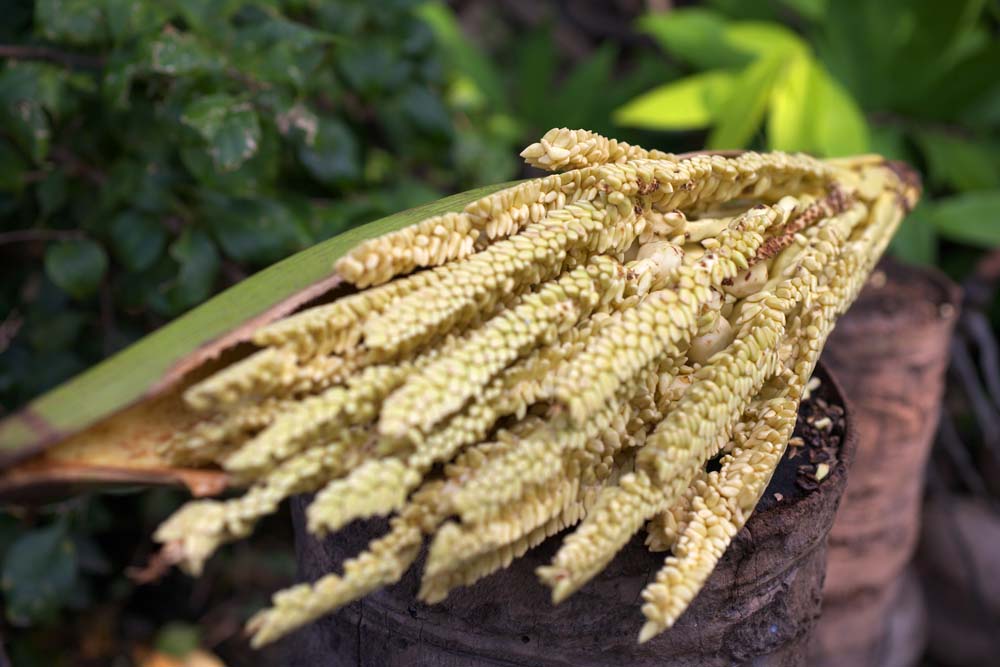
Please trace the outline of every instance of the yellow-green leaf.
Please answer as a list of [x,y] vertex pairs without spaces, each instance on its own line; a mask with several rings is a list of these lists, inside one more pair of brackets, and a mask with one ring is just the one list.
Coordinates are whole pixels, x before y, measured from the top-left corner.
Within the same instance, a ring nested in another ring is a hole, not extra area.
[[768,145],[771,150],[796,151],[809,151],[813,149],[813,121],[814,100],[812,91],[814,79],[813,66],[809,57],[802,55],[794,58],[786,64],[771,91],[767,125]]
[[722,104],[717,122],[706,143],[710,149],[726,149],[746,147],[761,124],[774,83],[783,65],[782,59],[777,57],[764,57],[746,67],[740,75]]
[[736,81],[736,74],[726,70],[715,70],[684,78],[655,88],[630,101],[614,112],[613,120],[620,125],[665,130],[680,130],[706,127],[716,118],[722,103],[730,94]]
[[737,51],[756,57],[778,56],[789,57],[808,53],[808,48],[803,40],[792,31],[778,23],[761,21],[743,21],[727,24],[723,34],[723,38],[728,46]]
[[834,157],[865,153],[870,150],[870,144],[868,124],[863,113],[849,92],[820,65],[814,61],[813,66],[815,80],[814,93],[817,112],[815,128],[816,152],[825,157]]

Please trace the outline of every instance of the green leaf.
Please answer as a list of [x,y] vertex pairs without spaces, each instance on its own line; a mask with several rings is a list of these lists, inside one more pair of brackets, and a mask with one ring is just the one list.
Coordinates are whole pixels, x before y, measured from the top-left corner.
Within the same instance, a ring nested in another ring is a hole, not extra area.
[[35,4],[35,25],[46,39],[58,42],[67,42],[74,45],[89,45],[101,42],[106,36],[104,18],[101,5],[90,0],[37,0]]
[[494,109],[502,109],[507,107],[507,100],[499,73],[493,64],[463,33],[451,9],[443,3],[435,1],[422,4],[414,12],[416,16],[423,20],[430,26],[453,68],[461,72],[473,81]]
[[397,45],[387,40],[363,40],[352,42],[339,49],[337,55],[337,65],[348,85],[366,99],[376,99],[381,96],[390,94],[412,77],[412,69],[408,61],[399,57]]
[[305,134],[298,152],[299,159],[312,176],[322,183],[332,185],[341,185],[355,181],[360,177],[360,153],[356,138],[345,124],[335,117],[326,116],[318,119],[318,124],[312,124],[312,136]]
[[699,69],[725,68],[746,65],[752,57],[724,41],[727,21],[722,15],[714,11],[701,8],[684,8],[662,13],[647,14],[638,20],[638,29],[652,36],[664,50],[679,59],[690,63]]
[[722,105],[718,121],[706,141],[710,149],[723,149],[742,148],[748,145],[759,127],[764,115],[773,85],[783,65],[782,59],[769,57],[757,60],[742,71]]
[[213,30],[225,25],[236,11],[244,4],[243,0],[212,0],[208,2],[204,0],[175,0],[170,4],[177,7],[177,9],[191,28],[197,32],[211,36]]
[[208,144],[208,151],[217,169],[223,172],[233,171],[253,156],[259,148],[261,137],[261,128],[257,114],[249,102],[224,94],[220,93],[202,97],[187,105],[181,119],[183,123],[195,129]]
[[780,2],[793,10],[803,17],[812,21],[818,21],[822,19],[826,12],[828,0],[780,0]]
[[560,119],[555,124],[571,127],[584,127],[593,114],[591,110],[598,109],[609,94],[610,82],[614,77],[614,70],[617,57],[617,49],[611,44],[606,42],[571,70],[555,93],[549,92],[549,107],[558,114],[552,117]]
[[303,221],[299,220],[290,208],[275,200],[264,198],[241,198],[235,199],[212,197],[206,203],[207,218],[212,231],[227,256],[239,262],[257,266],[264,266],[305,247],[311,242]]
[[49,119],[41,105],[35,100],[20,100],[9,107],[0,110],[0,116],[6,129],[12,137],[31,158],[37,164],[42,163],[48,154],[52,134]]
[[887,158],[911,162],[913,158],[907,146],[905,134],[901,127],[873,125],[869,127],[870,137],[870,150]]
[[768,145],[771,150],[794,151],[814,151],[815,100],[813,90],[815,86],[815,71],[810,58],[803,56],[791,59],[784,67],[776,83],[771,90],[767,126]]
[[808,53],[809,49],[805,42],[796,34],[784,26],[775,22],[753,21],[743,21],[728,24],[724,29],[723,40],[728,46],[736,51],[756,58],[767,57],[784,57],[789,58]]
[[863,153],[869,150],[869,131],[866,119],[852,98],[825,70],[822,65],[803,52],[786,64],[771,90],[768,120],[768,145],[773,150],[804,151],[830,157]]
[[665,130],[681,130],[706,127],[718,117],[722,107],[722,102],[730,96],[738,78],[734,73],[724,70],[715,70],[690,76],[658,87],[632,100],[615,111],[613,118],[618,125]]
[[17,626],[29,625],[36,621],[51,619],[74,589],[77,578],[77,566],[76,551],[63,522],[58,522],[49,526],[24,533],[9,549],[4,559],[2,583],[8,619]]
[[83,299],[90,296],[97,290],[107,268],[107,257],[102,247],[93,241],[83,240],[64,242],[49,246],[46,252],[44,261],[47,274],[54,284],[77,299]]
[[[159,30],[169,17],[169,10],[165,3],[155,2],[137,2],[133,0],[102,0],[103,7],[108,29],[113,40],[120,43],[140,35],[147,35]],[[95,4],[93,0],[89,0],[87,4]]]
[[84,324],[84,315],[79,311],[64,309],[54,313],[38,314],[36,310],[30,314],[27,329],[28,339],[34,350],[44,352],[53,352],[59,350],[71,348]]
[[526,39],[518,40],[512,45],[516,51],[518,93],[515,98],[519,114],[522,118],[536,128],[547,127],[549,115],[547,111],[549,104],[549,97],[558,66],[557,56],[551,36],[551,26],[546,25],[532,31]]
[[133,81],[142,69],[144,64],[139,56],[133,51],[126,49],[116,49],[107,59],[100,82],[101,91],[105,99],[114,109],[127,109],[130,102],[131,89]]
[[117,215],[110,224],[112,244],[116,259],[131,271],[138,272],[150,268],[161,256],[168,235],[162,224],[149,215],[135,210],[130,210]]
[[401,95],[400,101],[406,114],[417,129],[423,134],[439,138],[448,138],[452,132],[452,121],[447,109],[439,96],[425,86],[408,86]]
[[940,235],[950,240],[986,248],[1000,247],[1000,190],[970,192],[938,200],[930,212],[931,221]]
[[172,31],[163,34],[150,45],[150,66],[153,71],[169,75],[181,75],[216,70],[223,60],[222,56],[213,53],[201,42],[191,34]]
[[814,62],[814,74],[817,82],[814,90],[817,113],[815,134],[816,140],[816,153],[826,157],[837,157],[864,153],[869,150],[869,133],[867,121],[858,105],[845,88],[820,65]]
[[23,184],[23,175],[28,166],[22,157],[19,151],[15,150],[8,141],[0,137],[0,192],[19,192]]
[[927,159],[930,177],[933,183],[938,186],[947,186],[964,191],[990,189],[1000,187],[1000,168],[995,157],[995,150],[990,150],[990,144],[982,141],[975,141],[938,130],[921,130],[916,133],[916,138]]
[[65,93],[66,72],[57,66],[38,62],[20,62],[12,61],[0,73],[0,99],[9,112],[16,112],[17,105],[26,102],[39,106],[54,116],[58,116],[62,110]]
[[45,220],[65,204],[67,196],[67,188],[65,171],[60,170],[53,170],[37,185],[36,194],[40,210],[40,218]]
[[154,644],[157,651],[179,658],[183,658],[199,647],[200,641],[200,631],[198,626],[179,622],[173,622],[167,624],[157,633]]
[[729,21],[717,12],[700,8],[684,8],[662,13],[646,15],[639,20],[639,29],[654,37],[663,48],[676,57],[689,62],[699,69],[725,68],[745,65],[758,58],[765,57],[788,56],[808,51],[808,47],[794,32],[776,22],[758,21]]
[[890,247],[892,254],[899,259],[915,264],[932,266],[936,264],[937,258],[937,233],[930,218],[930,207],[922,202],[916,209],[906,216],[895,234]]
[[174,310],[183,310],[199,303],[208,297],[212,292],[219,268],[220,262],[217,249],[208,234],[203,231],[188,227],[169,248],[169,254],[181,266],[176,282],[166,295]]
[[[220,171],[200,139],[197,144],[182,147],[180,151],[181,160],[202,189],[223,192],[233,195],[248,195],[270,189],[278,175],[283,151],[278,133],[274,127],[266,123],[261,125],[261,140],[257,153],[233,171]],[[169,194],[170,182],[162,183],[162,194]],[[143,206],[143,208],[164,210],[163,206]]]

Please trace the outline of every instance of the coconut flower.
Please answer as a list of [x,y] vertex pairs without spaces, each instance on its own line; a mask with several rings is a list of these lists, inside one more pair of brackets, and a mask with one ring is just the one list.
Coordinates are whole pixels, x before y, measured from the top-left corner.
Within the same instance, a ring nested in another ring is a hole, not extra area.
[[389,530],[336,572],[281,592],[249,624],[260,646],[400,578],[430,541],[420,596],[430,603],[501,568],[552,534],[576,525],[540,578],[558,603],[598,574],[635,533],[646,528],[649,548],[667,552],[663,567],[643,592],[641,642],[669,628],[695,596],[767,487],[794,427],[797,408],[828,334],[851,303],[919,192],[901,168],[876,156],[827,161],[781,153],[675,155],[642,149],[582,130],[554,129],[521,153],[528,163],[555,173],[501,190],[454,211],[356,245],[334,268],[359,291],[268,324],[252,336],[259,350],[187,389],[184,399],[200,420],[165,443],[161,452],[176,463],[216,463],[248,485],[234,500],[193,500],[165,522],[156,533],[167,559],[196,574],[219,545],[249,535],[256,521],[292,494],[316,493],[307,511],[308,530],[323,536],[361,518],[390,515]]

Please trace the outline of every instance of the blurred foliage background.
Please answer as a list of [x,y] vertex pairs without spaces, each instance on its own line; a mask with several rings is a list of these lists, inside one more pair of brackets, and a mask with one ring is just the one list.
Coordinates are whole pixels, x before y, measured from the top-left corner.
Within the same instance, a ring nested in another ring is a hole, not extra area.
[[[681,151],[703,147],[805,150],[825,157],[871,151],[911,162],[923,172],[928,195],[894,242],[894,252],[911,261],[939,265],[960,280],[983,252],[1000,246],[1000,9],[988,0],[759,0],[563,2],[457,0],[452,2],[320,0],[0,0],[0,350],[0,414],[6,413],[269,263],[358,224],[473,186],[528,175],[515,153],[552,126],[583,127],[652,147]],[[157,585],[140,586],[122,573],[147,559],[150,530],[178,503],[180,493],[161,491],[84,497],[33,511],[0,514],[4,643],[12,665],[169,665],[202,646],[231,664],[281,664],[278,650],[254,659],[238,632],[241,621],[293,576],[287,521],[273,520],[251,541],[225,551],[199,583],[173,574]]]

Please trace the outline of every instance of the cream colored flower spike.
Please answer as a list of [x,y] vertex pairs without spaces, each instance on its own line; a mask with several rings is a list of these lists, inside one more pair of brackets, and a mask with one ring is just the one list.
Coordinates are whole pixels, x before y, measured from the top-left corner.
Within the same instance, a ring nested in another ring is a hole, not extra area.
[[[233,500],[189,502],[156,532],[166,558],[196,573],[219,545],[248,535],[256,521],[293,493],[317,492],[307,514],[309,531],[325,535],[361,517],[392,515],[389,532],[344,565],[343,571],[280,593],[249,625],[260,646],[402,577],[427,539],[430,545],[420,596],[432,602],[509,564],[534,545],[568,526],[579,525],[539,576],[558,603],[596,575],[645,524],[650,548],[667,552],[663,568],[643,592],[641,642],[665,630],[684,612],[757,502],[786,446],[804,388],[833,325],[854,298],[920,189],[906,169],[872,156],[828,161],[781,153],[675,156],[626,144],[582,130],[554,129],[522,153],[530,164],[558,172],[501,190],[464,208],[360,244],[337,264],[337,271],[361,291],[287,317],[255,332],[256,352],[190,388],[184,397],[203,419],[162,446],[164,454],[180,462],[219,465],[246,481],[249,491]],[[721,469],[708,473],[705,462],[721,453]]]

